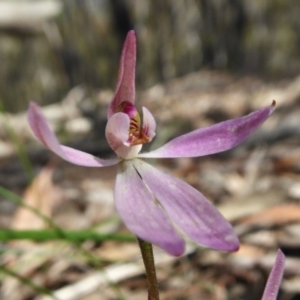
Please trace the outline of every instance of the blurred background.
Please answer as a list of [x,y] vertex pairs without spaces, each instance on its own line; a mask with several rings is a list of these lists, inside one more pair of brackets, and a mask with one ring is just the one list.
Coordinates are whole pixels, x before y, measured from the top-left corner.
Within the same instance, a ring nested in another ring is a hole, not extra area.
[[34,99],[42,104],[57,102],[73,87],[82,84],[89,88],[113,88],[115,83],[119,54],[127,32],[131,29],[135,29],[138,39],[137,85],[139,89],[153,86],[156,82],[161,82],[203,69],[225,70],[243,73],[251,73],[271,79],[291,77],[299,74],[300,66],[300,22],[299,15],[300,3],[296,0],[285,1],[281,0],[249,1],[225,0],[153,1],[114,0],[60,1],[48,0],[32,1],[21,0],[17,1],[0,1],[0,57],[1,61],[0,80],[0,89],[1,101],[6,111],[17,111],[27,108],[28,99]]
[[[278,300],[300,300],[300,62],[300,0],[78,0],[0,0],[0,255],[0,300],[80,300],[147,299],[147,289],[137,245],[115,212],[113,197],[115,169],[91,169],[74,166],[59,159],[35,140],[28,126],[26,112],[29,101],[34,100],[42,106],[47,119],[61,142],[77,149],[105,158],[114,155],[105,140],[106,110],[115,87],[121,50],[128,30],[135,29],[137,36],[137,107],[146,106],[154,115],[158,125],[156,138],[151,145],[145,145],[143,149],[156,148],[172,138],[190,130],[241,116],[277,101],[277,109],[267,122],[247,141],[233,150],[207,157],[154,161],[155,166],[186,181],[207,196],[233,225],[241,241],[240,252],[229,254],[204,249],[192,243],[188,244],[186,255],[179,259],[170,258],[156,249],[158,272],[162,300],[259,300],[279,247],[287,256],[286,272]],[[81,237],[78,241],[66,238],[59,241],[52,227],[76,231]],[[33,229],[40,232],[38,236],[27,235],[27,242],[16,231]],[[123,234],[123,242],[112,238],[100,239],[100,234]],[[47,218],[43,219],[37,211]]]

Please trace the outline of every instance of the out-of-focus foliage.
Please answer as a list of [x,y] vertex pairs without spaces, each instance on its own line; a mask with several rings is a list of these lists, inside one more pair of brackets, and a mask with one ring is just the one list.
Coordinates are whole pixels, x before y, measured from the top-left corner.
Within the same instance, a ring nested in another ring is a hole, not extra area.
[[[271,77],[293,76],[300,72],[300,20],[299,16],[300,2],[296,0],[285,1],[281,0],[191,0],[187,1],[157,0],[85,0],[58,1],[62,4],[61,12],[55,16],[37,24],[35,28],[27,29],[23,27],[12,30],[2,24],[0,15],[0,100],[6,109],[15,111],[26,108],[28,100],[34,99],[44,103],[59,101],[74,85],[84,84],[90,87],[113,87],[116,81],[116,74],[119,54],[127,31],[134,28],[138,36],[138,61],[137,77],[139,87],[147,87],[157,82],[166,80],[204,68],[229,69],[245,72],[253,72]],[[29,5],[37,2],[30,0],[21,0]]]

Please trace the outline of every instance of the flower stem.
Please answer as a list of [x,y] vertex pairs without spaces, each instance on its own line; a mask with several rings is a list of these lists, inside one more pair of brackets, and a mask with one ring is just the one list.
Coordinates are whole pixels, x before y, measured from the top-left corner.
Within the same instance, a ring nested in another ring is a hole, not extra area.
[[145,267],[147,277],[148,285],[148,290],[149,296],[148,294],[148,299],[155,300],[159,300],[159,295],[157,279],[153,253],[152,244],[145,241],[139,238],[137,238],[138,240],[142,256]]

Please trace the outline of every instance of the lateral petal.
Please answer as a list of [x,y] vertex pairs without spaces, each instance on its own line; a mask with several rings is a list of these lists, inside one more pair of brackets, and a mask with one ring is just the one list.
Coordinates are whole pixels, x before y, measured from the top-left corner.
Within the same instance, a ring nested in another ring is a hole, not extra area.
[[112,149],[115,151],[119,148],[124,145],[129,145],[129,143],[127,143],[129,136],[130,119],[128,115],[124,113],[120,112],[115,114],[108,120],[106,127],[105,134],[108,142]]
[[85,166],[90,167],[104,167],[114,165],[119,162],[119,159],[103,160],[81,151],[73,149],[69,147],[60,145],[57,139],[47,123],[47,122],[40,108],[36,103],[32,102],[29,104],[28,117],[29,124],[36,138],[42,143],[49,149],[65,160],[77,165]]
[[125,159],[128,159],[136,157],[142,147],[142,144],[131,146],[129,142],[128,143],[129,135],[130,119],[128,115],[120,112],[113,115],[108,121],[105,132],[108,143],[118,156]]
[[184,253],[184,242],[181,236],[176,232],[166,214],[149,189],[144,183],[132,163],[134,160],[129,161],[122,161],[119,165],[115,188],[115,202],[117,211],[121,216],[126,226],[137,236],[160,247],[172,255],[179,256]]
[[135,100],[135,76],[136,54],[136,37],[135,32],[132,30],[128,32],[128,33],[124,44],[120,61],[117,85],[115,94],[108,108],[107,115],[108,120],[113,114],[117,112],[117,108],[123,101],[127,101],[133,104]]
[[150,111],[145,107],[142,108],[143,112],[143,130],[144,132],[150,140],[151,141],[155,135],[156,123],[154,118]]
[[141,160],[135,160],[134,165],[145,182],[174,223],[195,242],[214,249],[224,251],[236,251],[239,247],[239,241],[231,226],[214,206],[198,191],[183,181],[166,174],[162,172]]
[[268,279],[267,282],[262,298],[262,300],[276,300],[279,289],[282,279],[284,271],[285,260],[285,256],[281,250],[279,249],[277,253],[277,255],[275,263],[272,269]]
[[241,143],[247,138],[268,118],[275,108],[275,101],[273,101],[272,105],[258,110],[240,118],[226,121],[204,128],[198,129],[186,134],[180,136],[170,141],[156,150],[146,153],[139,154],[139,157],[148,158],[164,158],[187,157],[195,157],[208,155],[228,150],[236,146]]

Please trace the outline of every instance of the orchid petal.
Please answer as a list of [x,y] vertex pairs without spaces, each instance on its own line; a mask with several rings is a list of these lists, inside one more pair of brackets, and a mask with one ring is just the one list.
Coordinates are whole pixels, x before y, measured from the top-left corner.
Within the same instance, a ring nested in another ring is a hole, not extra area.
[[105,132],[106,137],[109,144],[114,151],[115,151],[122,146],[126,145],[128,146],[131,144],[127,142],[129,137],[130,119],[128,115],[120,112],[115,114],[108,120]]
[[148,188],[141,179],[134,167],[131,161],[122,161],[119,165],[115,188],[115,202],[118,213],[120,214],[125,224],[134,234],[143,239],[160,247],[172,255],[179,256],[184,253],[184,242],[181,236],[176,232],[164,211]]
[[117,113],[117,109],[122,102],[127,101],[133,104],[135,100],[135,76],[136,54],[136,37],[135,33],[132,29],[127,35],[123,48],[119,68],[118,80],[115,94],[108,108],[107,116],[109,120],[114,113]]
[[144,107],[142,108],[143,112],[143,130],[145,134],[146,134],[149,139],[149,141],[151,141],[155,135],[156,123],[154,118],[150,111],[146,108]]
[[277,253],[277,255],[275,263],[272,269],[267,282],[262,298],[262,300],[276,300],[279,289],[282,279],[284,271],[285,260],[285,256],[281,250],[279,249]]
[[275,108],[275,101],[273,101],[272,105],[261,109],[240,118],[226,121],[204,128],[195,130],[191,132],[178,137],[172,140],[163,146],[156,150],[146,153],[139,154],[139,157],[148,158],[164,158],[187,157],[195,157],[208,155],[228,150],[236,146],[245,140],[250,135],[268,118]]
[[42,112],[40,107],[35,103],[31,102],[29,106],[28,116],[28,120],[31,128],[34,134],[38,140],[55,153],[62,158],[74,164],[83,166],[92,167],[104,167],[114,165],[118,163],[120,159],[105,160],[99,159],[87,153],[77,150],[73,149],[69,147],[60,145],[57,139],[54,134],[51,130]]
[[131,146],[129,142],[128,143],[129,135],[130,119],[128,115],[120,112],[113,115],[108,121],[105,134],[108,142],[111,147],[119,157],[126,159],[135,158],[142,148],[142,144]]
[[185,182],[164,173],[141,160],[135,160],[134,165],[140,175],[174,223],[195,242],[214,249],[224,251],[236,251],[239,247],[239,241],[231,226],[214,206],[199,192]]

